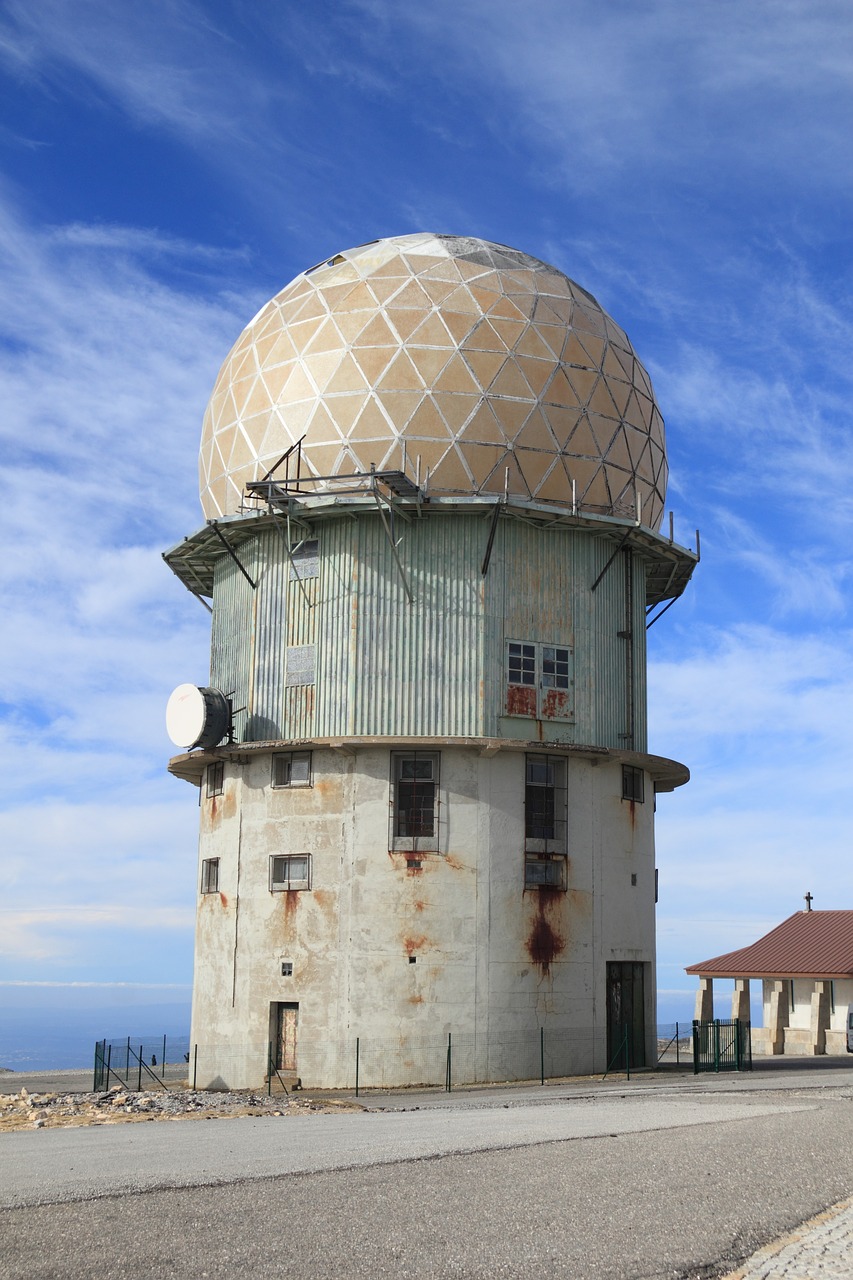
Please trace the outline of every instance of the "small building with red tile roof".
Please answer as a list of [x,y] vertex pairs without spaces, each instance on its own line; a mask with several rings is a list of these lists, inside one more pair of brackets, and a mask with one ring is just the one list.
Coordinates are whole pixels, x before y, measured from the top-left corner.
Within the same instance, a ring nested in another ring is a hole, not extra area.
[[796,912],[753,944],[687,967],[686,972],[700,978],[695,1018],[705,1021],[713,1018],[713,978],[734,978],[732,1018],[750,1019],[750,979],[762,979],[763,1026],[752,1030],[753,1050],[767,1054],[830,1054],[846,1052],[847,1005],[853,1006],[853,910],[810,910]]

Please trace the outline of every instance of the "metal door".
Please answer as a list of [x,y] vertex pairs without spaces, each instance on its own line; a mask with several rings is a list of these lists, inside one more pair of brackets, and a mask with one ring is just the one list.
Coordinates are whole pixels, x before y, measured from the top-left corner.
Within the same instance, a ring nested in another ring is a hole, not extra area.
[[297,1048],[298,1003],[279,1003],[277,1010],[276,1051],[276,1069],[290,1072],[296,1070]]
[[607,1048],[608,1066],[617,1069],[625,1066],[625,1040],[627,1032],[628,1065],[633,1068],[645,1066],[644,976],[645,962],[616,961],[607,963]]

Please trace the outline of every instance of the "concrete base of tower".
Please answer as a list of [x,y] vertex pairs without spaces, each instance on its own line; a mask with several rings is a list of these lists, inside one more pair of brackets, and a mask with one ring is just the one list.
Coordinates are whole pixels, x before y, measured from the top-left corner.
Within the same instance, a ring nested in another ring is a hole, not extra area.
[[294,745],[237,753],[208,765],[202,780],[200,857],[191,1061],[199,1087],[260,1087],[272,1072],[310,1087],[376,1087],[471,1082],[602,1072],[610,1065],[654,1063],[655,983],[654,757],[637,757],[629,767],[610,755],[568,753],[555,746],[495,750],[486,744],[387,742]]

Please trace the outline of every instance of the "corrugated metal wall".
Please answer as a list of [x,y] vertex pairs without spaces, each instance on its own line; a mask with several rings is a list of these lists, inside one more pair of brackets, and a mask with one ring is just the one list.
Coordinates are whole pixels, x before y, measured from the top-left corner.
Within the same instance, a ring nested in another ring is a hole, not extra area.
[[[489,519],[467,515],[436,514],[396,526],[397,549],[412,596],[411,603],[378,514],[366,513],[318,523],[319,577],[296,582],[278,533],[268,530],[240,553],[258,588],[254,592],[229,557],[219,562],[214,593],[212,681],[248,710],[237,718],[238,737],[250,740],[358,735],[489,736],[525,736],[525,723],[503,724],[505,640],[512,639],[570,647],[574,653],[574,718],[556,729],[561,740],[645,750],[646,737],[645,690],[644,566],[639,555],[619,552],[594,592],[590,588],[613,553],[614,542],[579,530],[541,529],[513,519],[500,519],[487,578],[480,571],[489,532]],[[315,684],[285,684],[288,647],[315,646]],[[633,681],[633,742],[628,684]],[[529,738],[538,736],[531,721]]]

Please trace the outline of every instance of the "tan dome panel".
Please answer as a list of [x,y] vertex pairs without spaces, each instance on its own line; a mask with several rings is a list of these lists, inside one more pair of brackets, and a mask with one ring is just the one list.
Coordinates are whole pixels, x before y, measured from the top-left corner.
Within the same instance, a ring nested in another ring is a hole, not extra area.
[[[569,506],[575,478],[579,508],[631,516],[635,491],[641,496],[643,522],[656,528],[662,517],[667,473],[663,429],[648,377],[621,329],[587,292],[553,267],[516,250],[479,239],[420,233],[376,242],[344,252],[299,276],[259,312],[238,340],[219,373],[204,420],[200,462],[201,503],[208,518],[238,512],[246,483],[265,473],[288,448],[301,440],[305,469],[320,477],[376,466],[404,468],[414,481],[417,455],[421,454],[421,478],[431,468],[431,489],[438,494],[503,494],[507,467],[510,496]],[[521,465],[504,446],[515,439]],[[589,405],[590,420],[578,417],[582,406]]]

